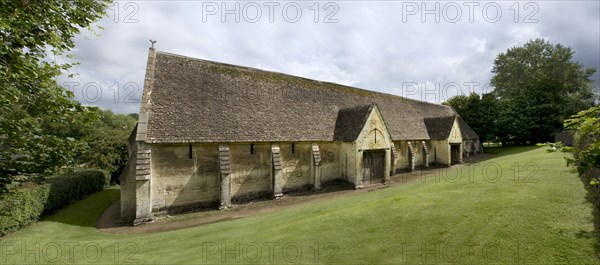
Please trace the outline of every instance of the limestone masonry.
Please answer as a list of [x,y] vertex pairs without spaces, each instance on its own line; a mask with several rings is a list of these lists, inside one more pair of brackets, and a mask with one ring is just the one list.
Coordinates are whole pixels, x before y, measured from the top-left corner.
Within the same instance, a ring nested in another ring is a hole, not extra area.
[[428,167],[432,164],[450,165],[462,162],[462,157],[482,152],[478,136],[451,107],[325,82],[317,81],[273,72],[191,58],[157,51],[152,47],[149,52],[139,120],[129,140],[129,163],[121,178],[121,219],[136,224],[152,220],[154,214],[203,207],[229,208],[233,202],[248,200],[262,196],[277,197],[287,192],[309,188],[319,189],[323,183],[339,180],[345,181],[357,188],[386,181],[395,173]]

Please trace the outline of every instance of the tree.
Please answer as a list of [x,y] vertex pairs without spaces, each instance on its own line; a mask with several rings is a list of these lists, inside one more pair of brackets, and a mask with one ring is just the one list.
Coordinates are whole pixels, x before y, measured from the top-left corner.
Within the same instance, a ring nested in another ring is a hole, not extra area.
[[513,47],[496,57],[492,71],[494,75],[490,83],[495,86],[494,95],[498,98],[499,108],[498,120],[499,136],[506,142],[521,144],[551,141],[553,134],[562,129],[562,121],[575,113],[593,106],[596,98],[593,92],[593,84],[590,78],[595,72],[596,68],[586,68],[579,63],[573,61],[573,50],[560,44],[553,45],[542,39],[528,41],[523,47]]
[[71,92],[59,86],[55,78],[73,65],[46,59],[48,53],[60,57],[74,47],[73,37],[84,28],[88,28],[103,15],[110,1],[66,1],[56,0],[38,1],[16,0],[12,1],[0,0],[0,188],[0,193],[5,192],[13,181],[23,179],[18,177],[47,176],[73,161],[74,156],[83,144],[71,137],[63,137],[53,129],[61,124],[68,124],[77,119],[92,119],[91,111],[75,101]]
[[81,164],[88,168],[94,168],[106,170],[111,176],[111,183],[119,184],[119,176],[125,167],[128,159],[128,139],[137,121],[134,115],[113,114],[111,110],[100,110],[98,113],[100,118],[91,125],[84,125],[80,127],[86,127],[85,132],[80,139],[87,143],[89,148],[83,151],[77,159],[77,164]]
[[493,94],[488,93],[481,96],[473,92],[469,96],[463,95],[459,95],[451,98],[441,104],[452,106],[455,111],[460,115],[479,136],[481,142],[495,139],[497,129],[495,125],[497,118],[497,100]]

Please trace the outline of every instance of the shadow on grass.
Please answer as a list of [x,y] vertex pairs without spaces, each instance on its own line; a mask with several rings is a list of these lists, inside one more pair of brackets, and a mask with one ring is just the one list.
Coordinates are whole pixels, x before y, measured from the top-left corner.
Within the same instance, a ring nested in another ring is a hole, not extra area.
[[[224,211],[217,208],[219,207],[210,207],[191,209],[187,211],[166,213],[168,212],[159,213],[155,215],[155,222],[133,227],[128,224],[118,223],[107,219],[117,207],[110,207],[98,220],[97,227],[100,231],[115,234],[143,234],[176,230],[215,223],[240,219],[248,217],[272,213],[310,203],[319,202],[339,196],[347,196],[347,192],[357,192],[353,185],[341,180],[323,182],[321,188],[317,190],[307,186],[300,190],[285,192],[283,197],[275,199],[272,197],[258,197],[253,199],[239,200],[229,209]],[[372,186],[364,187],[363,191],[367,192],[389,187],[378,184]]]
[[81,200],[73,203],[49,216],[44,217],[41,221],[48,221],[61,223],[74,226],[87,227],[91,227],[95,228],[97,219],[101,216],[105,209],[109,207],[114,202],[120,198],[120,189],[107,189],[88,196]]

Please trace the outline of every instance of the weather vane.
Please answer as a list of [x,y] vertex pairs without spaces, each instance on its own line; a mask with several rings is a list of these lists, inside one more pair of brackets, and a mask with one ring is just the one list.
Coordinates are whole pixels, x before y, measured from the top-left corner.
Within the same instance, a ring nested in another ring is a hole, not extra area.
[[158,41],[154,41],[150,39],[151,45],[151,49],[154,49],[154,44]]

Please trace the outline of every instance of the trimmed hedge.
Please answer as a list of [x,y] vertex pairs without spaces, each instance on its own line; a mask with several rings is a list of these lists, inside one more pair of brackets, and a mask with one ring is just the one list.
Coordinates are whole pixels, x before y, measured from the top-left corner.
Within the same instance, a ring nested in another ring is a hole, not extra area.
[[0,236],[19,229],[37,221],[43,215],[49,214],[64,207],[74,201],[79,200],[86,196],[102,190],[108,185],[109,177],[105,172],[97,170],[88,170],[79,172],[65,174],[55,177],[49,178],[42,184],[38,184],[28,183],[4,195],[0,201]]
[[28,184],[30,185],[13,190],[9,193],[4,195],[0,201],[0,237],[12,231],[19,229],[35,222],[38,220],[44,210],[45,202],[47,201],[50,189],[49,190],[49,185]]
[[87,170],[78,172],[61,175],[56,177],[49,178],[45,181],[50,185],[49,195],[44,208],[44,214],[48,214],[60,209],[74,201],[79,200],[86,196],[102,190],[105,188],[110,180],[105,172],[97,170]]

